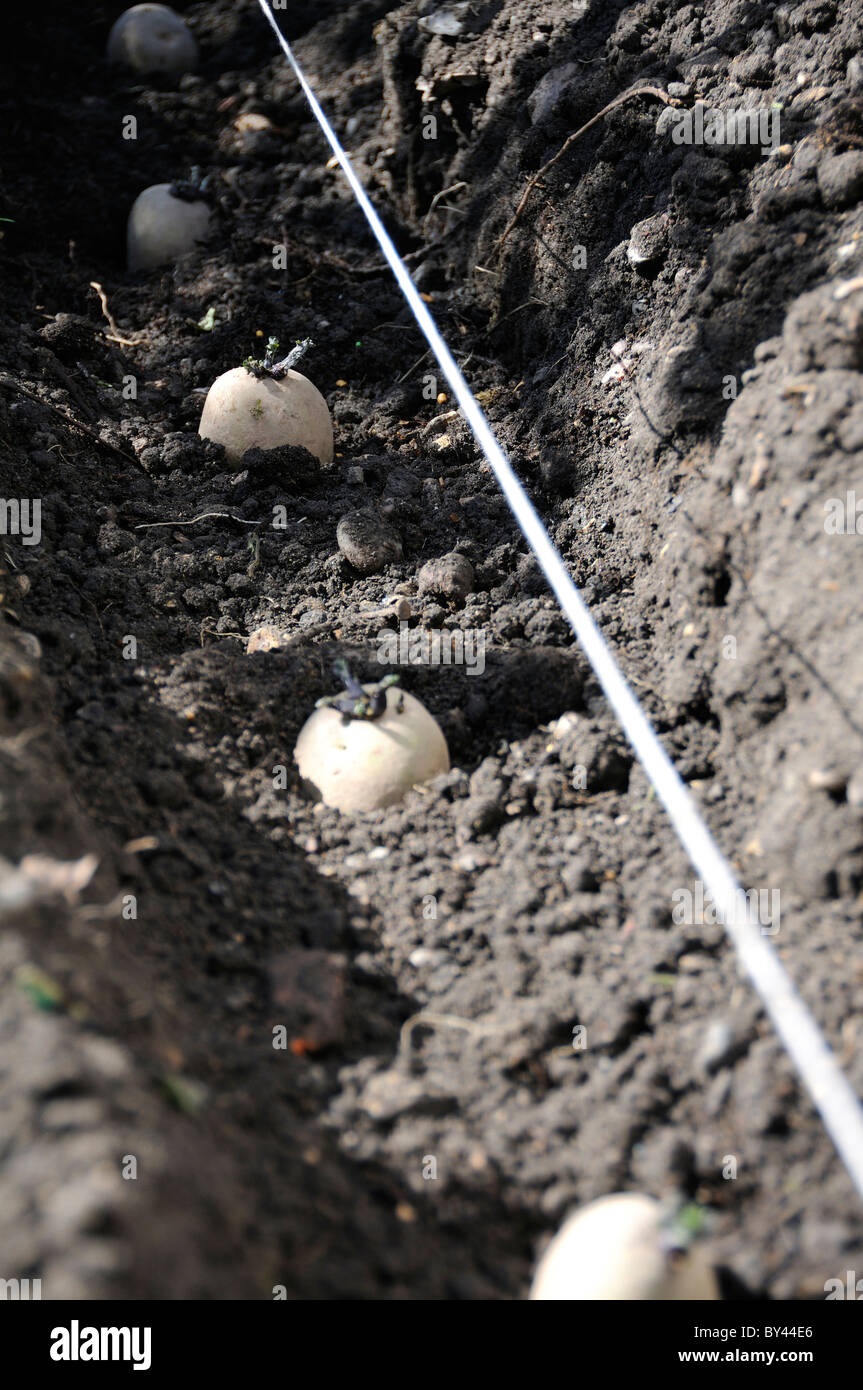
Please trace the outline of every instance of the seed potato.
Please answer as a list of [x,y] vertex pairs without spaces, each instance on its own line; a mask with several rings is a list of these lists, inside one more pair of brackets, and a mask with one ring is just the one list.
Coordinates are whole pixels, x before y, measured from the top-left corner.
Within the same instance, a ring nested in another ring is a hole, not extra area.
[[592,1202],[569,1217],[541,1257],[530,1295],[530,1301],[633,1301],[703,1301],[719,1299],[717,1280],[709,1263],[697,1243],[679,1251],[670,1249],[665,1207],[654,1198],[636,1193],[619,1193]]
[[126,65],[141,74],[159,73],[177,75],[194,70],[198,61],[198,46],[182,17],[169,7],[161,4],[144,3],[134,6],[119,17],[112,28],[108,39],[107,54],[109,62]]
[[202,199],[188,200],[174,196],[168,182],[147,187],[136,199],[130,212],[127,227],[127,257],[129,269],[133,271],[152,268],[172,263],[193,250],[198,242],[206,238],[211,228],[212,215],[208,203]]
[[207,395],[199,427],[199,435],[224,445],[229,460],[237,463],[250,448],[271,449],[286,445],[303,446],[325,465],[333,461],[333,433],[331,417],[326,401],[310,380],[291,369],[281,380],[268,377],[259,378],[240,366],[218,377]]
[[[386,710],[376,719],[345,719],[335,708],[318,708],[302,726],[294,755],[302,777],[323,803],[345,812],[368,811],[382,808],[400,801],[409,789],[449,769],[449,752],[440,726],[421,702],[409,693],[393,686],[386,691]],[[368,694],[375,690],[374,684],[362,687]]]

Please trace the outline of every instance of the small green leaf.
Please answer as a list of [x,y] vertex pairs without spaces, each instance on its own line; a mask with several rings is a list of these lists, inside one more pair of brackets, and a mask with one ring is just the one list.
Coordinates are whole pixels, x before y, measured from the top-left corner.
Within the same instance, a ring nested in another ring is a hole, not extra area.
[[677,1224],[686,1235],[693,1238],[703,1233],[710,1226],[708,1214],[705,1208],[694,1202],[690,1202],[681,1209],[677,1217]]
[[60,986],[38,967],[26,963],[16,971],[16,983],[21,990],[26,993],[37,1008],[45,1012],[57,1011],[63,1007],[64,993]]
[[168,1099],[176,1108],[184,1113],[191,1114],[199,1113],[205,1106],[207,1102],[207,1088],[201,1083],[177,1074],[163,1076],[161,1080],[162,1086]]

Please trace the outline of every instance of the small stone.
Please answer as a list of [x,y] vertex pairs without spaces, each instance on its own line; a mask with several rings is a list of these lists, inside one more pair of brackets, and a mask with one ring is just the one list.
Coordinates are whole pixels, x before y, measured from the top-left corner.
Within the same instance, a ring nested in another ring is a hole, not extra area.
[[135,546],[135,538],[131,533],[120,528],[113,523],[109,522],[100,527],[97,539],[97,545],[100,555],[107,556],[112,556],[124,553]]
[[408,960],[411,965],[417,969],[428,966],[434,966],[446,963],[450,959],[448,954],[444,949],[420,947],[416,949],[409,955]]
[[681,973],[688,974],[697,974],[703,972],[705,965],[705,958],[703,954],[696,952],[690,952],[680,956],[677,962],[678,968]]
[[859,55],[855,55],[849,60],[846,71],[846,81],[852,93],[858,93],[863,91],[863,58]]
[[563,714],[549,727],[554,739],[562,740],[576,734],[581,722],[580,717],[571,710]]
[[863,151],[852,151],[823,159],[818,168],[817,181],[825,206],[832,210],[839,210],[857,203],[863,195]]
[[658,265],[667,256],[671,219],[666,213],[660,213],[641,221],[632,228],[627,249],[627,257],[631,265],[636,266]]
[[829,766],[811,769],[808,776],[809,785],[814,789],[838,793],[844,791],[848,779],[847,774],[838,768]]
[[722,1065],[732,1060],[735,1049],[736,1040],[733,1029],[724,1019],[716,1019],[708,1025],[701,1044],[696,1055],[696,1067],[704,1073],[711,1074],[719,1070]]
[[54,1100],[45,1104],[41,1113],[41,1123],[45,1129],[55,1131],[91,1130],[102,1122],[104,1115],[104,1105],[99,1098],[75,1097]]
[[259,651],[264,652],[277,649],[287,643],[288,639],[287,635],[273,626],[262,626],[254,631],[248,638],[246,650],[248,655]]
[[336,536],[339,549],[355,570],[364,575],[376,573],[403,558],[402,543],[394,528],[376,513],[369,511],[354,511],[343,516],[338,524]]
[[846,798],[848,803],[855,807],[863,806],[863,767],[856,770],[849,781],[846,790]]
[[658,137],[662,137],[677,126],[680,118],[680,111],[670,106],[664,106],[656,121],[655,132]]
[[791,9],[787,19],[792,30],[808,35],[814,32],[827,30],[836,20],[836,0],[804,0],[804,2]]
[[572,894],[595,891],[598,885],[595,873],[587,854],[578,855],[566,865],[561,874],[561,880],[568,892]]
[[578,66],[571,62],[559,66],[546,73],[527,99],[528,110],[533,124],[541,123],[552,113],[566,87],[571,83],[578,74]]
[[42,648],[38,638],[34,634],[27,631],[19,631],[17,634],[18,643],[32,660],[36,661],[40,659],[42,655]]
[[773,70],[773,57],[768,49],[743,54],[734,59],[731,66],[731,72],[733,76],[743,87],[768,85],[771,79]]
[[388,596],[385,601],[387,609],[387,616],[391,616],[401,621],[408,621],[412,614],[411,604],[405,596],[401,595]]
[[479,849],[469,849],[460,854],[454,861],[454,866],[461,871],[467,873],[472,873],[481,868],[488,867],[493,861],[491,855]]
[[461,603],[475,587],[475,574],[471,562],[463,555],[457,552],[453,552],[429,561],[421,569],[418,576],[419,594],[431,594],[445,599],[452,603]]
[[818,148],[813,140],[804,139],[794,148],[793,161],[794,168],[802,173],[815,172],[823,157],[822,151]]
[[464,12],[466,6],[459,5],[453,10],[441,9],[428,16],[421,17],[417,22],[420,28],[431,34],[447,37],[456,37],[463,32],[465,25],[456,10]]
[[267,117],[260,113],[249,112],[238,115],[234,122],[235,129],[241,132],[273,130],[273,124]]

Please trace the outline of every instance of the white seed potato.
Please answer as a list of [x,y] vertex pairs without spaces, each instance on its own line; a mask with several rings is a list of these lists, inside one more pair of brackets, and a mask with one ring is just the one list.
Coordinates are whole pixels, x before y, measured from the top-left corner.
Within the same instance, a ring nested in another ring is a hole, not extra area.
[[237,463],[250,448],[271,449],[286,445],[303,446],[325,465],[333,461],[333,432],[331,416],[326,401],[311,381],[297,371],[289,370],[284,378],[278,380],[265,376],[259,379],[242,366],[231,370],[216,379],[206,398],[198,432],[200,436],[224,445],[228,460]]
[[140,74],[156,73],[180,74],[193,70],[198,63],[198,46],[182,17],[166,5],[146,3],[134,6],[121,15],[112,28],[108,39],[107,54],[109,62],[127,65]]
[[190,201],[173,196],[169,182],[148,187],[136,198],[129,215],[127,229],[127,257],[129,270],[147,269],[171,263],[193,250],[198,242],[204,239],[210,231],[212,214],[208,203],[202,199]]
[[656,1199],[639,1193],[619,1193],[592,1202],[569,1217],[542,1256],[530,1293],[530,1301],[634,1301],[708,1301],[720,1298],[716,1275],[696,1242],[685,1252],[668,1253],[666,1208]]
[[[450,768],[448,748],[441,729],[424,705],[409,693],[393,686],[386,690],[387,707],[378,719],[344,719],[339,712],[326,706],[315,711],[302,727],[294,753],[301,775],[326,805],[345,812],[377,810],[400,801],[409,789]],[[371,684],[364,687],[367,694],[376,688]],[[402,713],[396,712],[400,700],[404,702]]]

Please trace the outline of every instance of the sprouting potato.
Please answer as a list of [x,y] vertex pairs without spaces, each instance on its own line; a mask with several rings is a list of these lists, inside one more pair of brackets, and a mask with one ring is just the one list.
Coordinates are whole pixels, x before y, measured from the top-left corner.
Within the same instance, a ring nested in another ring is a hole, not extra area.
[[702,1250],[680,1223],[680,1214],[652,1197],[636,1193],[619,1193],[592,1202],[569,1217],[541,1257],[530,1294],[531,1301],[611,1300],[694,1301],[716,1300],[720,1297],[716,1277]]
[[204,200],[177,196],[173,191],[178,185],[163,183],[146,188],[136,199],[130,212],[127,227],[127,257],[130,270],[148,269],[174,262],[194,249],[197,243],[206,238],[210,230],[212,216],[209,204]]
[[333,432],[331,416],[326,401],[311,381],[285,364],[306,345],[301,345],[280,364],[273,361],[279,343],[272,338],[268,344],[267,357],[261,361],[248,360],[244,366],[232,369],[217,378],[206,397],[198,434],[223,445],[229,461],[238,462],[246,451],[253,448],[271,449],[287,445],[303,446],[324,465],[333,461]]
[[[418,699],[397,687],[393,676],[380,683],[361,686],[347,672],[347,695],[323,700],[301,729],[294,755],[302,778],[320,801],[341,811],[350,812],[377,810],[400,801],[409,789],[449,769],[449,755],[445,738],[435,719]],[[347,670],[341,662],[336,669]]]

